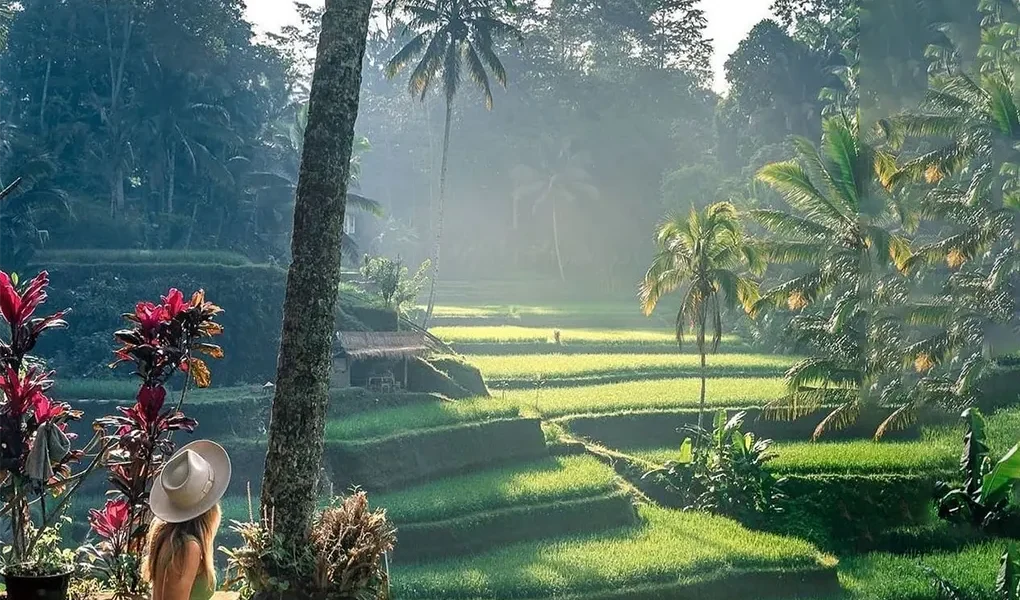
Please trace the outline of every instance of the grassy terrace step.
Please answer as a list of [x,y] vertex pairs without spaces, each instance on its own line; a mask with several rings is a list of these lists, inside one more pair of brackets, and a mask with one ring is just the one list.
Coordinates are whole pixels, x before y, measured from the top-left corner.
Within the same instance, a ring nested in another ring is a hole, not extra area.
[[616,478],[614,472],[593,458],[583,456],[547,458],[532,463],[507,466],[486,471],[438,480],[398,491],[379,495],[373,498],[373,502],[386,508],[390,518],[399,523],[438,521],[496,509],[606,494],[616,489]]
[[[605,414],[631,410],[662,410],[697,407],[699,400],[700,380],[693,378],[627,382],[564,388],[544,388],[532,390],[494,391],[495,396],[520,407],[527,414],[539,414],[546,418],[552,418],[575,415]],[[717,378],[709,381],[707,403],[713,407],[760,406],[782,395],[787,388],[780,378]]]
[[932,552],[919,555],[905,556],[882,553],[874,553],[842,558],[839,567],[839,581],[846,592],[838,594],[813,596],[811,600],[935,600],[939,598],[932,586],[931,579],[922,569],[922,565],[932,569],[940,576],[949,580],[961,590],[967,598],[995,598],[994,591],[1000,556],[1006,546],[1001,540],[966,547],[961,552]]
[[[395,597],[406,599],[459,600],[501,600],[573,597],[582,598],[731,598],[728,592],[720,596],[707,595],[706,590],[724,591],[727,579],[744,577],[755,572],[764,574],[757,584],[757,598],[769,597],[770,592],[793,593],[819,591],[815,586],[831,589],[835,582],[834,560],[818,552],[812,545],[799,540],[749,531],[733,521],[704,514],[679,512],[650,506],[639,507],[642,524],[591,535],[517,544],[472,557],[443,560],[425,564],[398,566],[392,571]],[[809,582],[799,590],[794,582],[804,577]],[[710,581],[714,585],[698,588]]]
[[[585,328],[551,328],[505,325],[501,326],[486,326],[436,327],[431,330],[433,334],[454,346],[459,352],[470,355],[481,354],[501,355],[559,353],[564,354],[609,353],[623,353],[644,354],[651,353],[674,354],[679,351],[674,336],[668,329],[607,329]],[[724,336],[721,349],[724,353],[749,351],[748,347],[737,336]],[[686,352],[695,352],[695,347],[689,343],[681,349]],[[555,342],[555,331],[560,333],[560,343]]]
[[[516,383],[542,382],[550,386],[556,385],[557,380],[580,380],[602,378],[616,378],[621,381],[662,377],[696,377],[700,374],[699,358],[692,354],[542,354],[538,355],[477,355],[470,358],[471,363],[480,369],[492,388]],[[779,356],[751,354],[721,354],[711,356],[706,370],[711,377],[779,377],[795,362],[794,358]]]
[[469,515],[447,520],[397,525],[400,544],[393,557],[397,563],[426,561],[438,558],[476,553],[518,542],[587,533],[595,533],[637,523],[637,518],[632,496],[627,491],[620,490],[615,492],[598,496],[563,500],[542,504],[511,507]]
[[[372,492],[393,490],[424,481],[504,464],[537,459],[548,455],[539,419],[519,419],[494,420],[410,431],[381,437],[350,441],[326,440],[323,462],[327,478],[325,482],[339,491],[358,486]],[[236,439],[224,441],[224,447],[230,452],[235,472],[261,475],[265,456],[265,442]],[[231,484],[231,493],[244,494],[245,482],[235,477]]]
[[411,430],[432,428],[463,423],[474,423],[497,419],[508,419],[518,417],[520,413],[517,406],[491,398],[474,399],[455,401],[435,401],[394,408],[360,412],[328,421],[326,428],[326,440],[352,440],[378,437]]
[[[690,408],[674,410],[623,411],[604,414],[566,416],[553,420],[571,433],[612,448],[651,448],[652,453],[661,447],[667,452],[675,452],[681,437],[677,430],[685,425],[696,426],[698,418],[698,410]],[[744,429],[766,439],[802,441],[810,438],[817,425],[829,411],[822,409],[794,420],[778,420],[762,417],[762,410],[756,407],[735,408],[725,407],[731,416],[739,410],[746,412]],[[870,439],[881,422],[891,413],[892,408],[864,412],[855,424],[842,430],[830,432],[826,440],[853,440]],[[907,440],[920,438],[920,427],[915,426],[888,434],[887,440]],[[705,416],[706,425],[711,422],[712,413]],[[812,454],[810,445],[804,452]]]

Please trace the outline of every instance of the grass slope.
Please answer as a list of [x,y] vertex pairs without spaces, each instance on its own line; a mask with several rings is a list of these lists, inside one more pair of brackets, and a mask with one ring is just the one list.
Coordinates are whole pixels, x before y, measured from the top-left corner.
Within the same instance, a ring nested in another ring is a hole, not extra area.
[[544,459],[530,464],[512,466],[435,481],[419,486],[373,497],[373,503],[386,509],[390,518],[398,523],[407,523],[447,519],[471,513],[561,500],[587,497],[610,492],[616,487],[614,471],[590,456],[576,456]]
[[[503,325],[501,326],[449,326],[432,328],[431,332],[442,340],[452,343],[503,343],[512,344],[535,343],[552,343],[554,339],[554,329],[550,328]],[[559,328],[562,344],[640,344],[676,346],[674,334],[667,330],[657,329]],[[741,340],[735,336],[728,335],[723,337],[723,343],[737,343]]]
[[[637,381],[577,387],[506,391],[506,401],[519,406],[525,414],[537,414],[548,418],[570,415],[611,413],[630,410],[660,410],[698,407],[701,381],[695,378]],[[780,378],[712,378],[707,383],[707,405],[715,407],[741,407],[760,406],[782,395],[785,390],[785,383]]]
[[968,598],[994,598],[994,587],[999,565],[999,559],[1005,548],[1005,542],[991,542],[968,547],[959,552],[942,552],[913,556],[874,553],[841,558],[839,568],[839,580],[846,593],[842,596],[817,600],[937,600],[941,597],[936,593],[931,580],[922,569],[922,565],[933,570],[940,576],[947,579],[963,591]]
[[399,432],[438,427],[455,424],[479,422],[501,418],[514,418],[520,415],[518,406],[490,398],[478,398],[466,400],[415,404],[408,406],[358,413],[338,419],[332,419],[327,422],[325,436],[327,440],[348,440],[372,438]]
[[639,527],[619,529],[595,535],[512,545],[486,554],[394,569],[393,577],[395,595],[400,598],[457,599],[494,599],[543,598],[621,589],[648,584],[707,580],[738,570],[784,570],[812,568],[822,563],[832,564],[833,559],[822,555],[809,543],[796,539],[750,531],[731,520],[699,513],[687,513],[643,505],[639,510],[644,523]]
[[[539,354],[535,355],[476,355],[470,357],[470,362],[479,368],[487,379],[546,381],[561,379],[616,375],[632,376],[637,375],[664,375],[685,374],[694,377],[699,371],[699,356],[690,354]],[[780,376],[796,361],[790,357],[748,354],[718,354],[709,357],[707,366],[709,374],[714,377],[727,376]]]

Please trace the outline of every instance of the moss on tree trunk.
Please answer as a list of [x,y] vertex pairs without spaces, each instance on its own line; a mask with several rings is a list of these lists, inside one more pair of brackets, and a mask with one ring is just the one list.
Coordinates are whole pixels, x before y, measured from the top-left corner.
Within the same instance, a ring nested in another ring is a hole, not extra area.
[[[326,0],[309,103],[309,112],[296,197],[292,246],[292,262],[288,274],[281,341],[262,492],[262,505],[274,515],[276,532],[293,548],[304,543],[315,505],[322,454],[340,273],[340,251],[355,123],[358,112],[362,67],[372,0]],[[301,581],[290,582],[300,588]]]

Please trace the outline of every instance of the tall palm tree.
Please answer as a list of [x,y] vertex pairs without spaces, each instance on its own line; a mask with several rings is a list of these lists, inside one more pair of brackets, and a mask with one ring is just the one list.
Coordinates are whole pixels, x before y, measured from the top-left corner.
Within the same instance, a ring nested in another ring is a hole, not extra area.
[[584,153],[574,150],[570,140],[564,140],[553,150],[545,145],[536,166],[518,165],[513,169],[512,174],[515,184],[513,195],[514,208],[513,215],[513,228],[517,230],[519,206],[522,202],[530,199],[533,203],[533,213],[541,209],[549,210],[554,253],[561,281],[566,281],[561,253],[558,216],[566,205],[573,204],[583,199],[590,200],[598,198],[599,194],[586,167],[588,160]]
[[836,406],[813,432],[816,439],[826,431],[853,423],[865,405],[880,398],[882,386],[894,377],[902,356],[900,322],[885,310],[906,300],[906,285],[898,270],[905,270],[911,247],[902,233],[907,211],[885,184],[891,180],[896,167],[892,158],[868,145],[861,135],[856,114],[836,116],[825,120],[820,150],[806,139],[795,139],[797,159],[765,166],[757,178],[777,191],[793,211],[755,210],[750,214],[771,235],[759,244],[764,257],[772,262],[806,266],[806,271],[766,291],[753,312],[782,307],[797,313],[790,325],[813,354],[787,371],[788,395],[769,404],[770,414],[793,418],[827,406]]
[[706,355],[717,351],[723,334],[722,307],[739,304],[748,311],[759,299],[757,283],[735,271],[741,267],[760,274],[764,269],[764,263],[743,235],[734,206],[726,201],[709,206],[700,213],[692,210],[687,218],[676,215],[667,219],[657,230],[657,253],[640,287],[639,297],[644,314],[650,315],[664,296],[681,288],[686,288],[676,318],[676,340],[681,347],[685,336],[693,332],[700,357],[701,379],[698,426],[702,427],[706,401]]
[[[493,0],[408,0],[399,4],[410,18],[403,31],[416,35],[388,61],[385,70],[387,77],[395,77],[413,62],[418,61],[410,74],[408,88],[411,95],[424,102],[427,93],[437,82],[441,82],[445,105],[444,131],[432,266],[429,297],[425,319],[425,326],[433,314],[436,284],[438,280],[446,194],[448,159],[454,100],[460,87],[462,72],[466,70],[468,77],[483,91],[486,108],[491,109],[493,102],[489,73],[504,88],[507,83],[506,71],[494,48],[494,38],[502,36],[520,37],[520,32],[511,24],[500,19]],[[387,3],[387,13],[392,14],[398,6],[396,0]]]
[[[337,250],[341,243],[355,122],[358,116],[362,69],[372,5],[371,0],[326,0],[310,95],[309,116],[297,189],[292,240],[292,260],[288,273],[275,393],[273,400],[261,497],[262,508],[273,513],[284,547],[295,551],[308,543],[307,535],[315,507],[324,446],[323,439],[329,396],[328,391],[334,329],[341,274],[340,256]],[[307,581],[298,580],[298,573],[279,573],[288,579],[289,589],[281,598],[292,599],[305,597]]]

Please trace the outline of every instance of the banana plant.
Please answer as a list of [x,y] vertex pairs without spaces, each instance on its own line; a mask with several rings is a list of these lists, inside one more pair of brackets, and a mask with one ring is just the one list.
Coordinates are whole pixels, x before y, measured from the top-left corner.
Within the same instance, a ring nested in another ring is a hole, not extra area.
[[1020,491],[1020,442],[994,464],[986,442],[985,421],[980,411],[972,406],[961,415],[967,425],[967,432],[964,439],[964,447],[960,461],[960,470],[963,482],[959,488],[942,481],[935,486],[939,517],[952,522],[967,523],[979,528],[992,529],[1017,512],[1016,494]]

